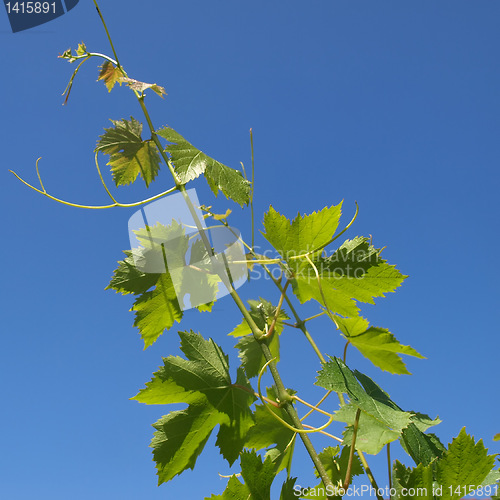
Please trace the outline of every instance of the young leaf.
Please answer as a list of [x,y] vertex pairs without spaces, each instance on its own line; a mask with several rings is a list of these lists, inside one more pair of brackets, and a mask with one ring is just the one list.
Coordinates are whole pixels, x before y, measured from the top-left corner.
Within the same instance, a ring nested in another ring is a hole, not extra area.
[[121,85],[124,78],[123,71],[119,68],[115,66],[109,61],[105,61],[100,68],[100,72],[98,77],[98,81],[103,80],[105,85],[109,93],[117,82]]
[[142,94],[145,90],[150,89],[154,91],[158,95],[162,98],[164,97],[162,96],[167,94],[164,88],[156,84],[151,84],[135,80],[131,78],[125,77],[127,78],[122,78],[122,82],[126,83],[130,88]]
[[[256,377],[266,362],[266,359],[258,342],[253,338],[255,337],[249,335],[241,338],[235,346],[235,348],[239,349],[239,357],[241,360],[242,365],[248,378]],[[268,346],[276,362],[278,362],[280,358],[279,349],[279,337],[277,334],[273,334],[270,341],[268,342]]]
[[110,160],[107,164],[111,166],[111,169],[116,186],[127,185],[134,182],[140,173],[147,186],[152,182],[158,173],[160,162],[160,157],[155,145],[151,140],[147,140],[143,141],[141,137],[142,127],[141,123],[131,117],[130,121],[125,119],[118,121],[111,120],[113,127],[105,130],[105,132],[100,138],[95,149],[96,152],[102,152],[110,155]]
[[[246,373],[249,378],[257,376],[264,365],[266,361],[259,344],[254,338],[246,320],[243,320],[242,323],[233,330],[230,335],[238,337],[245,335],[238,342],[235,347],[240,350],[239,355]],[[250,308],[249,312],[257,325],[261,330],[265,331],[266,326],[270,327],[276,314],[277,308],[268,301],[261,298],[260,301],[249,300]],[[279,362],[279,336],[283,329],[283,321],[289,318],[283,310],[280,308],[275,325],[274,331],[269,341],[268,345],[273,356]]]
[[[332,482],[340,487],[345,479],[349,462],[350,448],[349,446],[343,446],[341,453],[339,446],[334,447],[327,447],[318,455],[325,468],[326,471]],[[364,473],[363,467],[358,456],[354,454],[351,471],[351,477],[353,477]],[[315,471],[316,476],[319,477],[317,471]]]
[[232,169],[208,156],[196,148],[173,129],[169,127],[165,127],[157,131],[157,134],[165,139],[171,144],[164,150],[170,154],[171,159],[175,166],[175,170],[182,183],[186,183],[198,177],[199,175],[204,174],[211,189],[217,197],[219,189],[226,196],[242,206],[249,202],[250,190],[250,184],[238,170]]
[[225,417],[210,405],[201,404],[199,405],[191,405],[185,410],[172,412],[159,420],[153,426],[156,430],[150,446],[153,448],[153,456],[156,463],[158,478],[158,484],[169,481],[176,475],[180,474],[185,470],[189,468],[193,469],[197,458],[202,451],[214,427],[222,421]]
[[88,51],[84,42],[80,42],[82,43],[79,43],[77,48],[76,51],[77,55],[80,56],[87,54]]
[[466,433],[463,427],[458,436],[453,439],[447,450],[437,464],[437,481],[442,487],[442,497],[444,500],[451,499],[458,499],[463,496],[464,486],[468,494],[471,487],[471,492],[477,487],[481,485],[493,468],[495,457],[494,455],[488,455],[487,450],[480,439],[476,444],[473,438]]
[[[258,327],[263,331],[265,331],[266,323],[269,328],[276,313],[277,307],[272,305],[272,303],[263,298],[259,298],[259,301],[253,300],[248,300],[250,307],[249,312]],[[242,321],[229,335],[236,337],[241,337],[247,335],[252,334],[252,331],[245,320]],[[275,326],[275,332],[281,334],[283,327],[283,321],[289,318],[284,310],[280,309]]]
[[292,258],[312,251],[319,247],[323,246],[331,240],[338,226],[341,213],[342,202],[339,205],[325,208],[319,212],[313,212],[312,214],[301,216],[299,213],[296,218],[292,221],[280,214],[271,206],[269,210],[264,216],[265,237],[287,262],[291,266],[295,268],[294,260],[298,261]]
[[262,459],[253,450],[249,452],[246,451],[241,454],[241,474],[251,494],[252,500],[270,500],[270,489],[275,476],[274,465],[270,458],[268,456],[262,463]]

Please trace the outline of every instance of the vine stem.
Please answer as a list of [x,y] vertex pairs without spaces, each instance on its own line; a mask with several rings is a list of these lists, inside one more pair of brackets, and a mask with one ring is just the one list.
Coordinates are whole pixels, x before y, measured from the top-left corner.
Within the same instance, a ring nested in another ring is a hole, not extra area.
[[254,155],[253,131],[251,127],[250,130],[251,156],[252,179],[251,180],[250,206],[251,210],[251,245],[252,251],[254,248],[255,235],[254,212],[254,207],[253,205],[254,191],[255,174]]
[[[274,358],[265,340],[261,344],[262,351],[265,357],[270,370],[275,382],[278,392],[278,397],[283,408],[289,416],[295,428],[305,430],[299,417],[291,401],[291,397],[286,390],[274,363]],[[318,473],[321,478],[326,489],[335,491],[334,485],[318,455],[309,437],[306,432],[300,432],[299,435]]]
[[352,464],[354,455],[356,439],[361,411],[358,407],[356,414],[354,424],[352,442],[350,447],[350,451],[348,465],[345,480],[343,484],[343,490],[346,491],[350,485],[351,479]]
[[391,458],[390,447],[390,443],[388,443],[387,446],[387,454],[388,474],[388,480],[389,490],[392,489],[392,483],[391,464]]
[[117,54],[109,32],[103,16],[96,0],[94,0],[94,4],[101,21],[106,33],[112,50],[116,61],[116,65],[120,68],[121,68]]
[[378,500],[384,500],[384,499],[379,493],[379,489],[376,481],[364,455],[360,450],[356,450],[364,468],[365,472],[367,475],[371,484],[375,491]]

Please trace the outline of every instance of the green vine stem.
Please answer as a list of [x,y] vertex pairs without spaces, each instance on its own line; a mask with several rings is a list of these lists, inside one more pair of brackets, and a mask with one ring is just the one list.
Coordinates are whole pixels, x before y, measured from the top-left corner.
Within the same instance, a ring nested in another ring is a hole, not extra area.
[[250,132],[251,154],[252,180],[251,181],[250,206],[251,212],[251,244],[252,252],[255,247],[255,233],[254,212],[254,208],[253,203],[255,184],[255,173],[254,154],[253,131],[251,127]]
[[353,429],[353,433],[352,442],[350,447],[350,451],[348,465],[346,473],[346,477],[343,486],[343,491],[347,491],[351,481],[351,474],[356,440],[361,410],[362,409],[358,408],[356,414]]
[[387,449],[387,455],[388,475],[388,481],[389,489],[392,489],[392,477],[391,458],[390,447],[390,443],[388,443],[386,447]]

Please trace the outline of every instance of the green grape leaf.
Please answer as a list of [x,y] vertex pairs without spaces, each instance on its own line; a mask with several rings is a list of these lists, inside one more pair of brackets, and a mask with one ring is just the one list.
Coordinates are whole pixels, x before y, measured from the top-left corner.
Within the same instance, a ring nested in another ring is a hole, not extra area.
[[170,356],[164,360],[164,370],[163,374],[187,391],[197,391],[205,396],[209,404],[225,415],[225,420],[220,420],[221,426],[216,443],[219,447],[223,456],[230,464],[234,462],[243,448],[248,431],[254,424],[253,415],[249,407],[256,399],[249,383],[241,369],[238,370],[236,385],[232,384],[229,372],[228,358],[219,347],[211,340],[206,340],[200,335],[193,332],[179,332],[181,340],[181,348],[188,359]]
[[124,75],[123,71],[119,68],[115,66],[109,61],[105,61],[100,67],[100,72],[98,77],[98,81],[102,79],[109,93],[113,88],[116,83],[121,84],[124,79]]
[[[241,338],[235,346],[239,351],[239,357],[246,374],[250,378],[257,376],[260,372],[262,368],[266,363],[266,359],[259,344],[252,335]],[[276,362],[278,362],[280,358],[279,347],[279,337],[275,332],[271,337],[270,341],[268,341],[268,346]]]
[[[406,277],[399,272],[394,266],[379,257],[380,251],[369,245],[367,238],[357,237],[352,240],[348,240],[330,257],[315,256],[313,260],[314,268],[308,261],[301,261],[301,265],[295,268],[294,277],[292,284],[294,292],[301,303],[314,299],[334,312],[349,317],[356,317],[360,313],[355,301],[374,304],[374,298],[381,297],[386,293],[395,291]],[[317,279],[316,270],[320,278],[320,284]]]
[[188,359],[170,356],[165,359],[165,372],[179,385],[188,390],[195,390],[204,394],[209,402],[218,410],[226,414],[232,420],[246,418],[250,411],[248,407],[256,399],[253,395],[235,386],[231,382],[229,371],[228,359],[219,346],[212,340],[206,340],[200,335],[193,332],[178,332],[181,339],[181,348]]
[[[427,429],[440,423],[442,421],[438,418],[432,419],[427,415],[416,412],[411,412],[411,423],[403,431],[400,440],[403,447],[416,463],[422,463],[426,466],[436,458],[440,457],[445,449],[436,436],[432,434],[423,434]],[[382,390],[373,380],[356,370],[354,372],[356,377],[361,383],[369,396],[380,401],[396,410],[402,410],[399,406],[390,399],[389,395]]]
[[361,316],[350,317],[344,318],[339,316],[335,316],[335,322],[338,329],[343,333],[346,338],[354,337],[363,333],[369,328],[369,322]]
[[492,469],[494,464],[495,459],[495,455],[488,455],[487,451],[481,439],[476,443],[473,437],[467,434],[463,427],[458,436],[452,440],[443,456],[437,463],[437,481],[442,487],[442,497],[444,500],[451,499],[458,499],[464,496],[464,488],[471,488],[472,490],[481,485]]
[[295,257],[311,252],[322,246],[327,244],[332,238],[337,228],[341,214],[341,210],[342,202],[338,206],[326,207],[322,210],[308,215],[299,215],[292,221],[280,214],[271,206],[269,210],[264,216],[265,237],[287,262],[292,267],[296,267],[295,263],[299,262]]
[[[277,307],[272,305],[272,303],[263,298],[259,298],[259,301],[253,300],[247,300],[250,306],[249,313],[260,330],[265,331],[266,327],[270,327],[273,319],[276,314]],[[252,334],[252,331],[245,319],[228,335],[239,337]],[[281,334],[283,327],[283,321],[289,318],[284,310],[280,309],[275,326],[274,332]]]
[[[125,252],[126,258],[120,262],[107,288],[113,289],[123,294],[131,293],[139,296],[131,308],[137,313],[134,325],[138,327],[147,347],[156,341],[163,331],[172,327],[175,321],[180,321],[186,308],[195,307],[202,311],[209,311],[215,302],[220,278],[210,266],[205,273],[199,269],[204,267],[206,259],[200,251],[200,246],[198,241],[191,246],[190,264],[196,263],[196,270],[186,265],[186,255],[190,247],[189,238],[185,233],[185,227],[174,220],[170,225],[163,225],[159,223],[154,226],[148,226],[134,231],[140,247]],[[186,295],[189,295],[189,305],[186,304]]]
[[[397,428],[393,429],[379,419],[362,411],[360,415],[355,445],[357,449],[367,453],[375,455],[379,453],[385,445],[398,439],[401,435],[402,431],[401,426],[406,423],[401,416],[402,423]],[[348,424],[343,433],[343,445],[352,446],[353,430],[357,407],[351,404],[348,404],[335,413],[334,420],[345,422]]]
[[158,420],[153,426],[156,430],[150,446],[153,448],[153,455],[157,470],[159,484],[165,483],[188,468],[193,469],[197,458],[202,451],[214,427],[225,419],[212,405],[201,404],[199,405],[191,405],[185,410],[172,412]]
[[146,404],[168,404],[183,403],[190,404],[195,403],[200,404],[206,399],[200,392],[196,391],[188,390],[176,384],[168,375],[164,367],[160,367],[158,371],[154,373],[151,381],[146,383],[146,387],[140,390],[138,394],[130,399]]
[[415,499],[430,500],[435,500],[434,493],[437,493],[437,489],[434,488],[433,479],[433,471],[432,466],[420,464],[415,469],[408,469],[402,464],[396,460],[393,467],[393,486],[396,493],[393,500]]
[[355,335],[349,336],[346,330],[341,327],[342,318],[335,318],[338,325],[348,341],[364,355],[368,359],[376,366],[385,371],[395,374],[410,374],[399,354],[404,354],[423,359],[423,356],[410,346],[401,345],[391,332],[385,329],[377,327],[370,327],[363,332]]
[[268,456],[262,463],[262,459],[253,451],[248,451],[242,452],[240,461],[241,467],[241,474],[251,494],[252,500],[270,500],[270,494],[271,486],[275,476],[274,465],[271,459]]
[[164,331],[170,329],[176,320],[178,323],[182,319],[183,313],[180,307],[172,280],[168,273],[164,273],[159,277],[155,287],[152,291],[148,291],[139,296],[132,306],[131,310],[135,311],[135,317],[134,326],[138,327],[146,348],[153,344]]
[[[241,367],[237,371],[236,385],[237,383],[240,392],[236,391],[234,396],[235,402],[239,407],[237,414],[237,418],[232,418],[229,423],[221,424],[216,443],[219,447],[224,458],[232,465],[239,455],[246,443],[246,439],[250,428],[254,427],[254,417],[251,411],[249,411],[249,407],[256,398],[252,395],[253,390]],[[247,393],[240,388],[246,387]]]
[[144,258],[139,249],[123,251],[126,256],[124,260],[118,262],[119,266],[114,272],[111,280],[106,289],[112,289],[125,295],[131,293],[137,295],[144,293],[156,284],[160,276],[160,273],[145,273],[138,269],[135,263],[137,259]]
[[110,160],[107,164],[111,166],[111,170],[116,186],[132,184],[140,173],[147,186],[153,181],[159,171],[160,157],[153,140],[147,140],[143,141],[141,137],[142,127],[141,123],[131,117],[131,121],[123,119],[119,121],[110,120],[114,126],[105,130],[105,134],[101,135],[94,152],[102,152],[110,155]]
[[483,487],[494,485],[497,484],[500,480],[500,471],[499,469],[495,469],[490,472],[486,477],[481,484],[482,488]]
[[410,455],[417,465],[421,463],[425,466],[433,462],[436,458],[440,458],[446,450],[437,437],[433,433],[425,434],[413,421],[403,432],[400,441],[406,452]]
[[[327,447],[318,455],[325,468],[328,475],[334,484],[337,484],[340,488],[346,476],[349,460],[350,450],[350,446],[343,446],[341,453],[339,446],[334,447]],[[363,474],[364,470],[360,460],[358,456],[354,454],[353,458],[351,472],[351,477]],[[315,469],[316,478],[320,476]]]
[[222,495],[213,495],[210,497],[206,497],[205,500],[249,500],[250,496],[250,492],[247,486],[241,483],[234,474],[229,480],[227,486]]
[[351,240],[347,240],[331,255],[327,257],[319,256],[315,259],[322,275],[329,274],[342,276],[352,278],[360,278],[371,268],[382,262],[379,250],[372,246],[369,239],[365,237],[357,236]]
[[232,464],[243,449],[248,431],[255,423],[250,407],[255,400],[252,389],[241,367],[238,371],[235,385],[231,383],[229,372],[228,359],[219,346],[211,340],[206,340],[200,335],[193,332],[178,332],[181,339],[181,349],[188,359],[175,356],[164,357],[164,365],[154,375],[152,380],[132,399],[147,404],[164,404],[185,403],[189,405],[187,409],[173,412],[163,417],[154,426],[156,430],[152,443],[154,460],[157,464],[159,483],[168,481],[188,468],[193,468],[197,458],[216,425],[220,425],[217,442],[224,457]]
[[280,499],[278,500],[296,500],[297,498],[294,487],[297,478],[290,477],[283,483],[282,488],[280,494]]
[[250,190],[250,184],[243,176],[240,171],[231,168],[215,160],[196,148],[173,129],[169,127],[165,127],[157,131],[157,134],[165,139],[171,144],[166,147],[165,151],[169,153],[172,161],[175,166],[175,170],[181,182],[186,183],[198,177],[203,173],[211,189],[216,196],[220,190],[228,198],[243,206],[249,202]]
[[190,247],[189,237],[185,233],[185,227],[173,219],[170,225],[159,224],[134,231],[137,239],[144,248],[140,248],[138,252],[145,265],[154,270],[159,269],[167,269],[171,276],[181,309],[186,310],[185,297],[189,295],[190,304],[201,310],[210,310],[216,299],[220,277],[215,273],[209,256],[201,240],[197,240],[192,244],[189,265],[194,264],[196,269],[186,265],[186,255]]
[[[265,456],[270,458],[275,464],[277,473],[285,468],[290,469],[296,434],[272,416],[266,408],[262,405],[256,405],[255,410],[255,425],[250,429],[246,439],[246,447],[258,450],[268,448]],[[287,414],[283,409],[270,405],[267,407],[275,414],[290,425],[294,425]],[[275,390],[268,388],[267,393],[267,397],[273,401],[277,400]]]
[[335,414],[335,420],[346,422],[349,426],[344,434],[344,444],[350,445],[352,441],[352,427],[355,421],[355,417],[358,407],[361,411],[356,442],[356,448],[371,454],[377,454],[384,445],[399,438],[402,432],[411,422],[411,413],[402,411],[384,399],[378,399],[369,395],[359,381],[355,373],[350,370],[339,358],[330,357],[331,361],[325,363],[317,378],[316,384],[328,390],[345,393],[349,396],[350,403],[340,408]]

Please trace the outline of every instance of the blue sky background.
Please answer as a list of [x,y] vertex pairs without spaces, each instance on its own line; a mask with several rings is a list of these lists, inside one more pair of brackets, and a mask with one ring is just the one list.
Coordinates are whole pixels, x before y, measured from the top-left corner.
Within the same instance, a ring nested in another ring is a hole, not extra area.
[[[101,5],[122,63],[131,77],[163,85],[169,94],[163,101],[153,94],[146,98],[156,127],[169,124],[206,153],[231,166],[250,165],[248,130],[253,126],[257,180],[255,206],[258,223],[269,204],[290,217],[344,201],[345,224],[351,219],[356,199],[361,213],[346,237],[372,234],[376,247],[386,246],[384,256],[410,276],[401,289],[362,311],[372,324],[389,328],[403,344],[410,344],[429,359],[406,359],[412,377],[384,374],[351,349],[347,362],[375,379],[402,408],[440,416],[444,422],[434,429],[445,444],[464,427],[494,452],[500,452],[492,437],[500,431],[498,393],[498,201],[500,145],[499,2],[490,0],[349,1],[269,2],[218,1],[142,2],[102,0]],[[74,67],[55,56],[83,40],[91,51],[111,53],[91,0],[82,0],[71,12],[48,24],[12,35],[6,14],[0,14],[1,121],[2,165],[0,176],[2,227],[2,330],[0,356],[2,407],[0,414],[0,499],[199,499],[223,491],[225,482],[216,475],[231,473],[210,440],[195,469],[158,488],[149,445],[153,423],[168,410],[130,401],[161,363],[161,357],[178,352],[178,338],[173,328],[146,351],[132,322],[131,299],[104,290],[122,250],[128,247],[127,222],[134,210],[89,211],[62,206],[26,188],[7,171],[11,168],[36,185],[35,161],[38,156],[45,186],[51,194],[77,203],[102,204],[109,202],[94,169],[92,149],[108,120],[143,116],[129,89],[119,87],[110,94],[97,79],[96,60],[82,70],[66,107],[61,94]],[[282,335],[282,374],[287,386],[308,392],[319,365],[304,338],[294,329]],[[220,343],[236,365],[236,353],[227,334],[242,318],[229,298],[219,301],[212,316],[189,311],[180,328],[196,330]],[[215,204],[203,180],[194,182],[201,202],[232,211],[231,222],[249,239],[249,215],[220,196]],[[339,356],[344,344],[329,322],[318,319],[309,325],[323,352]],[[140,185],[118,191],[119,200],[132,202],[172,186],[166,167],[148,192]],[[262,296],[277,302],[277,292],[262,279],[240,288],[244,299]],[[294,471],[304,487],[315,482],[311,466],[300,445]],[[387,484],[384,457],[367,457],[381,486]],[[302,315],[313,315],[317,308],[307,305]],[[331,444],[318,438],[317,447]]]

